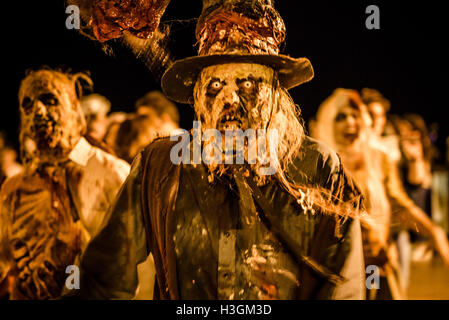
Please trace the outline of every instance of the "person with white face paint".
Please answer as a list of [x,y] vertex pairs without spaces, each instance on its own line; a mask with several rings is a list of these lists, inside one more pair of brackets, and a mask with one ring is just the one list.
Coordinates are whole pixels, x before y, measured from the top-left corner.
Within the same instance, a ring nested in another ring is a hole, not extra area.
[[285,25],[270,0],[204,0],[202,13],[197,24],[197,38],[199,42],[199,56],[179,60],[167,70],[162,79],[163,92],[178,103],[192,103],[203,134],[214,130],[223,137],[227,133],[276,130],[278,141],[266,134],[267,156],[276,169],[273,175],[264,175],[261,159],[251,163],[248,157],[250,142],[243,144],[245,159],[243,165],[218,161],[235,147],[219,149],[222,153],[198,164],[174,163],[170,160],[171,150],[184,138],[195,154],[195,142],[204,150],[208,143],[222,145],[222,141],[198,141],[187,132],[173,140],[169,138],[155,140],[135,159],[129,177],[118,197],[106,226],[90,244],[82,260],[81,289],[66,297],[86,299],[129,299],[136,288],[137,264],[153,254],[156,272],[155,299],[364,299],[364,272],[359,214],[363,208],[360,193],[345,173],[337,155],[322,144],[305,136],[297,108],[286,91],[313,78],[313,68],[306,58],[295,59],[278,53],[285,36]]
[[367,290],[367,299],[404,299],[406,294],[401,286],[397,249],[392,235],[395,228],[401,227],[415,230],[429,238],[442,258],[445,265],[449,267],[449,243],[443,229],[433,223],[421,209],[415,205],[404,190],[396,164],[386,153],[373,145],[371,139],[375,139],[371,124],[372,120],[365,105],[357,91],[349,89],[338,88],[322,103],[317,113],[313,136],[336,150],[341,157],[343,164],[361,189],[366,200],[366,206],[372,220],[363,230],[365,264],[378,266],[380,270],[380,288]]
[[52,70],[39,70],[30,72],[23,80],[19,90],[19,107],[21,119],[20,140],[24,171],[6,180],[0,191],[0,283],[5,290],[4,294],[11,299],[47,299],[59,297],[64,287],[67,267],[74,264],[85,248],[90,238],[97,234],[106,216],[106,210],[110,206],[129,171],[129,164],[89,144],[83,136],[86,130],[86,126],[79,100],[81,78],[90,81],[85,75],[79,74],[74,75]]

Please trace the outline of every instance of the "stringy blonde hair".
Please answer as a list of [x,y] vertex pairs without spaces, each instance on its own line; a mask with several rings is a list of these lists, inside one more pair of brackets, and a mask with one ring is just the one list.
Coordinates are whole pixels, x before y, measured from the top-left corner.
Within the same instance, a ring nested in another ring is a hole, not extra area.
[[[280,86],[278,78],[274,77],[273,88],[270,95],[267,99],[271,100],[272,110],[267,127],[267,132],[274,129],[278,131],[278,150],[277,155],[269,154],[271,164],[276,164],[278,168],[274,177],[278,180],[281,186],[296,199],[299,205],[303,208],[304,212],[311,212],[313,215],[317,210],[321,213],[339,217],[345,219],[349,217],[358,217],[363,208],[360,207],[361,203],[361,196],[359,195],[349,200],[344,201],[341,195],[332,194],[329,190],[321,187],[304,185],[298,185],[288,177],[288,169],[295,159],[300,156],[300,151],[305,135],[304,127],[300,119],[300,108],[293,101],[287,90]],[[209,168],[212,173],[219,175],[225,172],[224,165],[210,165]],[[194,95],[196,103],[201,102],[199,80],[194,90]],[[250,166],[257,175],[258,170],[258,164]],[[268,135],[267,150],[270,150],[270,145],[274,142],[269,140]],[[359,189],[355,187],[355,195]],[[200,75],[200,80],[206,81]],[[266,181],[263,177],[260,181]],[[267,179],[271,176],[264,176]],[[206,106],[200,106],[201,109]]]

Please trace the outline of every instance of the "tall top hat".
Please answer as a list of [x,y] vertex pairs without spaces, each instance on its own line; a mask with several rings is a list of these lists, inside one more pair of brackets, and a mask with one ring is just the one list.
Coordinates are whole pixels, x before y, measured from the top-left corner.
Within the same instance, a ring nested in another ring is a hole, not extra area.
[[165,73],[162,79],[162,89],[169,98],[180,103],[193,103],[193,88],[201,70],[209,66],[228,63],[254,63],[269,66],[278,72],[280,82],[283,87],[290,89],[312,79],[315,74],[308,58],[294,58],[279,54],[279,48],[285,39],[285,26],[280,14],[273,8],[273,0],[203,0],[203,9],[196,28],[196,37],[198,41],[198,56],[188,58],[176,61]]

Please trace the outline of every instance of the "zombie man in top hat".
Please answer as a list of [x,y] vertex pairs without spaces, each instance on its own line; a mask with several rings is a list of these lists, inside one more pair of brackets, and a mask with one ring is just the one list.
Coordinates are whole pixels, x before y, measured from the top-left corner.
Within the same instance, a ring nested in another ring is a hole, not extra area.
[[[203,137],[200,142],[187,134],[180,137],[159,139],[152,143],[134,161],[131,172],[118,197],[106,226],[87,248],[81,264],[81,288],[72,294],[79,298],[131,298],[137,284],[136,265],[152,253],[156,270],[155,299],[359,299],[364,297],[364,271],[359,220],[357,216],[361,204],[359,192],[345,174],[337,155],[325,146],[305,135],[295,105],[286,91],[313,78],[313,69],[306,58],[296,59],[277,53],[285,35],[285,25],[270,0],[205,0],[196,31],[199,47],[199,56],[178,61],[167,70],[162,79],[162,86],[166,95],[177,102],[193,104]],[[251,145],[248,141],[241,145],[245,159],[242,163],[221,161],[239,148],[223,146],[220,136],[235,132],[247,132],[251,129],[258,132],[273,131],[276,135],[267,134],[261,143],[266,144],[268,152],[250,162]],[[203,149],[201,163],[185,161],[183,142],[188,144],[187,158],[195,157],[195,142]],[[213,140],[204,139],[212,132]],[[268,166],[276,169],[270,174]],[[213,141],[216,148],[208,148]],[[263,156],[270,161],[262,162]]]
[[25,166],[25,172],[8,179],[2,187],[0,194],[0,280],[4,293],[12,299],[46,299],[58,297],[61,293],[67,277],[67,267],[74,264],[75,260],[85,248],[89,239],[97,233],[105,219],[106,211],[114,199],[121,185],[129,173],[129,164],[89,144],[83,136],[87,127],[79,100],[80,92],[80,79],[90,80],[80,73],[75,75],[49,70],[40,70],[29,73],[22,81],[19,91],[19,106],[21,119],[20,138],[22,156]]

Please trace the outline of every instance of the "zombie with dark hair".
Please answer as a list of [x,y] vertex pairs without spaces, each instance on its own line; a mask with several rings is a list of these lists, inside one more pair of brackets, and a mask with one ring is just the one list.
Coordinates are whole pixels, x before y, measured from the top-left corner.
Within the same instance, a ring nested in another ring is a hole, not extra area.
[[120,127],[118,131],[114,146],[114,150],[118,157],[130,163],[131,163],[136,155],[152,141],[157,137],[158,131],[158,120],[156,115],[140,114],[133,116],[121,123]]
[[372,119],[373,132],[380,136],[384,133],[385,127],[387,123],[387,114],[390,109],[390,102],[378,91],[374,89],[368,88],[363,88],[361,92],[361,96],[364,103],[368,108],[368,110]]
[[[299,111],[286,91],[313,78],[312,66],[307,58],[295,59],[278,53],[285,36],[285,26],[271,0],[204,0],[202,14],[198,21],[199,56],[177,61],[165,73],[162,79],[163,93],[176,102],[193,104],[198,122],[192,131],[176,137],[157,139],[135,158],[130,174],[120,193],[104,228],[90,244],[82,259],[81,289],[73,292],[73,297],[94,299],[131,298],[137,284],[137,265],[152,253],[156,270],[155,299],[362,299],[364,295],[364,270],[359,213],[362,209],[360,193],[345,173],[337,155],[324,145],[306,136],[299,118]],[[266,146],[266,150],[253,158],[251,138],[238,145],[239,133],[261,133],[257,146]],[[223,137],[227,135],[234,135],[229,146]],[[240,153],[244,155],[241,163],[237,160]],[[195,140],[201,134],[204,140]],[[200,162],[194,162],[199,154]],[[204,152],[196,153],[197,147]]]
[[6,180],[0,192],[0,282],[11,299],[46,299],[58,297],[61,293],[68,275],[66,271],[68,266],[72,265],[85,248],[90,238],[97,234],[105,218],[107,209],[114,199],[120,186],[129,172],[129,164],[89,144],[83,136],[87,127],[79,100],[81,93],[79,83],[80,76],[90,81],[85,75],[78,74],[74,75],[50,70],[38,70],[30,73],[22,80],[19,91],[19,106],[21,119],[20,132],[20,142],[25,171]]
[[179,114],[176,105],[165,97],[162,92],[158,91],[150,91],[142,97],[136,101],[135,106],[137,114],[142,114],[146,113],[145,109],[151,109],[156,113],[158,117],[162,118],[167,117],[174,125],[179,126]]
[[162,92],[158,91],[150,91],[136,101],[135,105],[137,115],[145,115],[155,119],[155,129],[159,137],[160,136],[166,136],[172,134],[176,134],[179,130],[179,113],[175,104],[166,98]]

